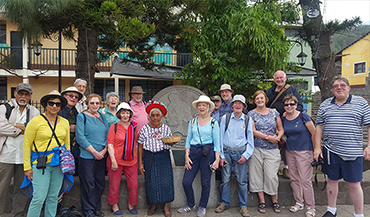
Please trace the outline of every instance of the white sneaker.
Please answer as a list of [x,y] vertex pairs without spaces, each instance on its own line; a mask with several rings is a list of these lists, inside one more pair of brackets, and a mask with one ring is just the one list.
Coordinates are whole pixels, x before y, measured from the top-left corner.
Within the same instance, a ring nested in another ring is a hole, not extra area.
[[190,207],[187,205],[185,206],[184,206],[178,209],[177,212],[180,213],[185,213],[196,209],[196,205],[192,206],[194,207]]
[[206,208],[200,207],[199,208],[197,213],[197,217],[204,217],[206,214]]

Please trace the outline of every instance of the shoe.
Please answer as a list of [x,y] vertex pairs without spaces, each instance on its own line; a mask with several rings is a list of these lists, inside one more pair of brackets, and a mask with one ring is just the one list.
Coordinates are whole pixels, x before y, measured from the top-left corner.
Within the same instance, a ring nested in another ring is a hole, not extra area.
[[199,208],[197,213],[197,217],[204,217],[206,214],[206,208],[200,207]]
[[290,176],[288,168],[284,168],[283,171],[283,177],[287,179],[290,179]]
[[99,211],[96,211],[94,212],[95,216],[99,217],[103,217],[106,215],[104,213],[98,210]]
[[192,208],[187,205],[185,206],[184,206],[178,209],[177,212],[180,213],[185,213],[196,209],[196,205],[195,204]]
[[[292,206],[291,206],[289,210],[291,211],[289,212],[295,213],[299,211],[304,209],[304,205],[297,202],[296,203],[296,204]],[[298,206],[299,207],[296,206],[297,204]]]
[[110,211],[114,214],[113,215],[121,216],[125,214],[123,212],[119,210],[113,211],[113,209]]
[[276,213],[280,213],[281,211],[280,206],[278,202],[274,202],[273,205],[273,211]]
[[316,215],[315,211],[316,213],[316,210],[314,208],[308,207],[306,213],[305,212],[305,217],[315,217]]
[[169,209],[169,213],[166,213],[163,209],[164,215],[166,217],[172,217],[172,214],[170,210]]
[[250,217],[250,214],[248,212],[247,207],[241,207],[240,212],[243,217]]
[[229,209],[229,206],[225,206],[225,205],[221,203],[216,207],[215,212],[217,213],[221,213],[225,210]]
[[95,217],[95,215],[93,211],[88,211],[84,213],[86,217]]
[[336,212],[334,216],[330,211],[328,211],[321,217],[336,217],[337,215],[337,214]]
[[260,203],[258,207],[258,211],[261,213],[266,213],[266,209],[264,208],[266,208],[266,204],[264,203]]
[[128,209],[131,214],[133,215],[137,215],[138,213],[138,212],[134,207],[133,209],[129,210],[131,209]]

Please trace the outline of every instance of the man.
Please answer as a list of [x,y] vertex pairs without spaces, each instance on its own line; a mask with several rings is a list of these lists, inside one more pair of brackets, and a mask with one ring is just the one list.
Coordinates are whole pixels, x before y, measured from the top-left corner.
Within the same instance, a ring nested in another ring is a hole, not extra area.
[[243,111],[246,107],[245,98],[241,95],[235,95],[231,103],[234,112],[223,116],[220,124],[221,158],[220,162],[222,178],[222,182],[220,186],[221,202],[215,210],[216,213],[220,213],[229,208],[230,204],[230,181],[231,171],[234,170],[239,184],[239,202],[240,212],[243,217],[247,217],[250,216],[247,209],[248,188],[247,173],[247,161],[252,154],[254,150],[253,123],[247,115],[243,114]]
[[[354,205],[355,217],[363,217],[363,210],[364,198],[362,188],[360,184],[363,172],[363,158],[370,161],[370,139],[367,144],[367,147],[363,151],[363,136],[362,125],[367,126],[368,133],[370,136],[370,109],[367,101],[363,98],[358,96],[350,95],[350,88],[348,80],[338,76],[333,78],[332,87],[332,92],[335,96],[325,100],[320,106],[317,116],[314,146],[314,158],[317,162],[319,156],[323,157],[324,163],[321,170],[328,176],[327,190],[328,204],[327,211],[323,216],[328,217],[337,216],[336,207],[336,203],[338,192],[338,181],[342,178],[348,183],[351,197]],[[321,151],[321,138],[324,142],[324,146]]]
[[224,102],[221,104],[219,114],[219,118],[218,122],[220,122],[222,117],[223,116],[227,113],[231,113],[232,111],[232,109],[230,105],[231,103],[233,90],[232,90],[230,85],[228,84],[222,84],[218,92],[220,93],[222,98]]
[[215,107],[213,111],[211,113],[211,117],[215,119],[216,121],[220,121],[219,113],[219,109],[222,103],[221,97],[217,95],[216,95],[212,97],[212,101],[215,105]]
[[[292,94],[298,99],[297,110],[299,111],[303,111],[303,106],[301,98],[297,89],[293,86],[286,84],[286,75],[284,71],[279,70],[277,71],[276,71],[274,75],[274,79],[275,85],[274,85],[266,91],[266,95],[268,96],[269,100],[269,101],[266,106],[270,108],[276,108],[276,110],[280,113],[280,117],[282,117],[285,111],[284,106],[282,102],[283,98],[288,94]],[[283,173],[283,177],[288,179],[290,178],[289,174],[288,167],[285,157],[285,150],[284,148],[281,152],[283,161],[284,162]]]
[[86,90],[87,85],[87,81],[85,79],[81,78],[76,78],[78,79],[75,79],[74,85],[83,96],[82,99],[79,100],[75,106],[75,107],[79,113],[80,113],[87,109],[87,106],[85,102],[86,98],[84,95],[84,94]]
[[59,111],[58,115],[65,118],[69,121],[70,129],[70,131],[71,151],[75,159],[76,170],[75,175],[78,176],[78,159],[80,154],[80,150],[78,144],[75,143],[75,132],[77,116],[79,113],[76,108],[76,105],[83,97],[82,93],[75,87],[74,86],[70,87],[69,87],[60,94],[67,99],[67,105],[63,110]]
[[27,197],[19,191],[21,185],[24,177],[23,162],[23,145],[24,131],[27,124],[32,118],[40,114],[38,110],[35,107],[28,104],[32,96],[33,90],[30,84],[21,83],[15,88],[14,95],[15,99],[11,99],[9,103],[0,106],[0,133],[1,131],[0,140],[0,215],[4,214],[5,207],[7,204],[9,188],[12,177],[14,178],[13,197],[13,208],[12,212],[14,216],[26,216]]
[[131,117],[131,121],[138,123],[137,128],[137,132],[140,132],[141,128],[148,123],[148,119],[149,117],[145,110],[145,105],[142,100],[143,98],[143,94],[146,92],[143,92],[143,90],[141,86],[133,86],[130,93],[129,94],[131,97],[131,101],[129,101],[129,103],[134,114],[132,118]]

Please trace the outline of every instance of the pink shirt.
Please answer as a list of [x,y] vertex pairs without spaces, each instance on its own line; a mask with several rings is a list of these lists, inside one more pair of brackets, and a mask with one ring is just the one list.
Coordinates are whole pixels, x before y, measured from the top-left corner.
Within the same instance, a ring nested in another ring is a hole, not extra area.
[[141,104],[137,104],[131,100],[132,101],[129,101],[131,108],[132,109],[134,114],[132,118],[131,117],[131,121],[135,122],[138,124],[137,128],[137,132],[140,132],[142,127],[148,123],[148,119],[149,117],[145,110],[145,104],[142,102]]

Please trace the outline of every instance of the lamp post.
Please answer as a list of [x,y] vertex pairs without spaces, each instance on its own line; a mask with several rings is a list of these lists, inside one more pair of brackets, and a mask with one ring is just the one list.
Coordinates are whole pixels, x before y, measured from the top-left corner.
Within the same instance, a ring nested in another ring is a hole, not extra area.
[[41,49],[43,45],[38,41],[37,41],[32,44],[31,45],[35,55],[38,56],[41,54]]
[[294,40],[290,40],[290,42],[294,42],[300,45],[301,49],[301,52],[297,55],[298,61],[299,62],[301,66],[305,65],[306,59],[307,59],[307,55],[303,52],[303,47],[301,43],[301,42]]

